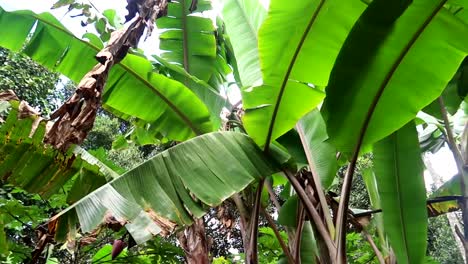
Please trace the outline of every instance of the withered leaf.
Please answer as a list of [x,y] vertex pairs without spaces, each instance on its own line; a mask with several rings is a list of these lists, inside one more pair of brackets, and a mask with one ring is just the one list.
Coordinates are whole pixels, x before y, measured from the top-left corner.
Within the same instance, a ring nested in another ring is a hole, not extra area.
[[138,5],[141,5],[143,1],[141,0],[127,0],[127,4],[126,8],[128,11],[128,15],[125,16],[125,23],[133,19],[136,15],[136,14],[139,10]]

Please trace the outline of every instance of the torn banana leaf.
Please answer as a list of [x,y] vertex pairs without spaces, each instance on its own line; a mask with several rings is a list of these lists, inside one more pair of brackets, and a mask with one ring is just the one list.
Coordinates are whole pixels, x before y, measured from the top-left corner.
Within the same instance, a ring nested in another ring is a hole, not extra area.
[[[191,0],[179,0],[168,3],[168,15],[160,18],[156,21],[158,29],[163,31],[159,36],[160,40],[160,44],[159,48],[164,52],[160,56],[171,63],[180,65],[189,73],[206,82],[216,73],[215,67],[217,50],[216,49],[215,28],[211,19],[197,15],[193,15],[190,9]],[[199,6],[195,12],[207,11],[210,7],[210,1],[204,0],[198,0]]]
[[[220,118],[219,115],[211,115],[208,110],[215,106],[205,106],[218,101],[219,93],[209,93],[206,98],[200,98],[189,88],[179,82],[154,72],[154,68],[147,59],[136,55],[128,54],[119,64],[112,68],[103,94],[103,107],[119,117],[128,120],[138,119],[146,125],[152,128],[148,131],[161,133],[168,138],[175,140],[182,141],[200,134],[211,132],[218,128],[211,122],[212,116]],[[42,65],[52,70],[57,71],[78,83],[84,75],[98,63],[95,58],[99,48],[90,43],[77,38],[49,13],[37,14],[27,10],[23,11],[7,12],[0,7],[0,33],[9,38],[0,38],[0,46],[4,47],[16,52],[20,51]]]
[[[451,179],[447,181],[430,195],[429,197],[434,199],[444,197],[456,197],[461,195],[460,180],[460,174],[455,174]],[[460,208],[459,202],[455,199],[451,199],[453,200],[442,201],[438,203],[428,204],[428,211],[430,215],[438,215],[459,210]]]
[[216,132],[200,136],[180,144],[163,152],[120,177],[99,188],[50,220],[49,225],[49,231],[59,241],[65,239],[69,232],[73,232],[78,218],[83,232],[90,232],[104,222],[117,222],[126,227],[136,242],[141,243],[160,233],[165,235],[175,230],[176,226],[190,225],[194,218],[198,218],[204,215],[208,207],[216,206],[235,193],[241,191],[251,183],[272,174],[278,170],[276,164],[267,158],[249,137],[244,134],[232,132]]
[[37,193],[46,198],[55,193],[69,180],[76,179],[67,200],[72,201],[78,199],[114,178],[118,178],[118,174],[87,152],[77,146],[73,147],[66,153],[62,153],[43,143],[43,139],[46,129],[46,122],[36,115],[18,118],[23,115],[19,101],[0,101],[4,104],[8,104],[9,112],[4,121],[0,126],[0,176],[3,181],[22,188],[31,193]]

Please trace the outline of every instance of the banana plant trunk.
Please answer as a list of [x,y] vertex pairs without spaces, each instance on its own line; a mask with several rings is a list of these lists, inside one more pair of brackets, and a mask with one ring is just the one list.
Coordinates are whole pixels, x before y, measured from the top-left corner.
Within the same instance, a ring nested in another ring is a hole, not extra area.
[[196,219],[192,225],[183,231],[179,232],[177,236],[180,244],[186,255],[186,260],[188,264],[205,264],[210,263],[209,250],[210,247],[209,242],[206,236],[205,227],[203,218],[199,219]]

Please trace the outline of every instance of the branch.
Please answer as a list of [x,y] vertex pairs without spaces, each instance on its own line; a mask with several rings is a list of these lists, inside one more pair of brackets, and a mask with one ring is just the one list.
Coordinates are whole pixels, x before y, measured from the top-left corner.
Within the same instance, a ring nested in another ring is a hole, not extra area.
[[250,264],[254,264],[258,263],[258,246],[257,241],[258,229],[259,213],[261,205],[261,195],[263,188],[264,183],[265,179],[261,179],[259,182],[256,193],[255,198],[254,209],[251,220],[250,221],[250,238],[249,251],[251,252],[247,252],[247,262]]
[[374,252],[378,259],[380,264],[385,264],[385,260],[382,254],[376,245],[371,236],[364,228],[362,231],[365,237],[371,246]]
[[286,256],[288,260],[288,263],[293,264],[295,264],[296,263],[287,246],[282,238],[274,221],[271,217],[265,210],[261,205],[260,208],[263,214],[266,218],[270,226],[273,230],[276,237],[282,248],[284,253]]
[[247,222],[249,217],[249,214],[243,202],[241,197],[240,197],[239,193],[235,193],[231,198],[239,211],[239,213],[242,221]]
[[[455,201],[462,202],[462,196],[457,195],[454,195],[450,196],[442,196],[429,199],[426,201],[428,213],[428,216],[431,217],[437,216],[441,214],[447,213],[449,212],[443,212],[438,214],[431,211],[430,205],[449,201]],[[364,211],[366,212],[355,213],[351,213],[353,217],[358,218],[366,216],[371,216],[372,214],[381,213],[383,209],[373,209],[375,210]]]
[[297,179],[290,171],[284,170],[283,171],[303,203],[307,212],[314,222],[316,226],[318,231],[322,237],[326,244],[331,258],[334,258],[336,254],[336,248],[323,222],[321,221],[320,216],[309,199],[307,195]]
[[[447,137],[448,143],[453,155],[456,162],[457,168],[460,175],[460,181],[461,193],[463,197],[461,202],[462,206],[462,215],[464,227],[464,236],[463,243],[465,250],[465,255],[468,255],[468,204],[466,200],[468,193],[468,188],[466,180],[468,180],[468,176],[465,170],[465,162],[461,153],[457,145],[449,122],[448,115],[444,101],[441,95],[438,99],[439,104],[441,113],[444,121],[444,125],[447,133]],[[468,263],[468,257],[466,262]]]
[[244,245],[247,245],[248,241],[248,237],[246,234],[248,219],[250,217],[248,212],[242,200],[242,199],[238,193],[236,193],[231,197],[235,204],[239,212],[240,218],[240,223],[241,227],[240,229]]
[[296,232],[295,243],[295,256],[296,262],[297,264],[301,264],[301,249],[300,251],[302,237],[302,233],[304,222],[304,206],[303,208],[301,201],[299,204],[298,210],[299,208],[298,216],[298,220]]
[[311,146],[308,146],[302,126],[298,124],[296,128],[300,137],[301,142],[305,152],[309,166],[309,168],[312,174],[313,179],[316,189],[320,203],[330,235],[333,239],[335,235],[335,226],[334,226],[325,196],[319,175],[317,171],[316,166],[313,159],[312,154],[308,149]]
[[11,213],[10,211],[6,210],[6,213],[9,215],[24,226],[31,230],[34,230],[31,225],[28,224],[24,222],[19,218]]
[[278,211],[279,212],[281,208],[281,206],[276,198],[275,192],[274,192],[271,181],[268,179],[266,179],[265,184],[267,188],[270,198],[271,201]]
[[347,221],[347,212],[352,184],[352,181],[359,153],[363,138],[361,135],[353,153],[353,155],[344,178],[343,185],[341,191],[341,196],[338,208],[336,228],[337,228],[336,238],[337,252],[335,258],[338,264],[342,264],[346,263],[346,243]]
[[[448,114],[442,97],[438,97],[438,101],[440,108],[441,113],[444,121],[444,126],[446,130],[448,143],[453,155],[456,162],[457,168],[460,174],[463,174],[464,161],[460,151],[457,145],[454,137],[453,132],[450,126],[450,122],[448,118]],[[462,176],[462,181],[464,185],[465,183],[463,177]]]

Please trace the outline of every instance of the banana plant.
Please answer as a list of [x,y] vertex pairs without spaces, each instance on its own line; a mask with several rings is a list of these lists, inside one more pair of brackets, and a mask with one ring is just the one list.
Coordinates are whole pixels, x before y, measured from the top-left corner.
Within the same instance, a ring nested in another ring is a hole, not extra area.
[[[366,234],[368,219],[379,227],[380,247],[367,235],[368,240],[380,262],[423,263],[425,258],[428,214],[421,153],[430,147],[420,145],[416,129],[433,122],[421,118],[420,110],[435,115],[432,103],[440,107],[436,138],[448,141],[460,166],[461,183],[464,183],[463,158],[447,116],[458,108],[466,92],[464,85],[464,61],[468,51],[468,26],[454,6],[466,7],[465,1],[425,0],[402,1],[318,0],[287,1],[272,0],[267,11],[257,0],[223,0],[222,13],[226,32],[234,59],[229,60],[242,95],[242,109],[231,109],[238,132],[215,132],[214,119],[219,118],[217,92],[210,84],[217,71],[218,45],[213,26],[201,14],[193,15],[186,0],[170,3],[168,16],[157,23],[167,30],[160,35],[163,54],[155,59],[167,68],[168,75],[154,74],[152,65],[144,58],[129,56],[112,72],[103,99],[104,107],[125,118],[135,118],[169,137],[183,142],[96,189],[50,221],[49,230],[59,241],[72,237],[78,221],[84,232],[90,232],[101,224],[125,226],[135,240],[141,243],[158,234],[168,234],[192,223],[212,207],[227,199],[232,199],[240,211],[246,211],[243,202],[248,197],[254,201],[249,204],[251,226],[244,231],[248,262],[257,263],[256,246],[256,223],[267,202],[262,197],[265,184],[271,202],[280,213],[279,224],[285,225],[289,240],[287,244],[278,236],[286,261],[292,263],[308,262],[346,263],[346,234],[350,225]],[[72,69],[78,54],[93,54],[92,45],[71,36],[63,26],[46,14],[0,11],[0,28],[14,37],[0,39],[0,45],[19,51],[25,44],[24,52],[44,64],[77,79],[85,70]],[[363,213],[349,208],[351,185],[359,157],[369,153],[373,154],[373,164],[365,173],[365,182],[375,210]],[[329,190],[340,165],[347,166],[341,193],[334,196]],[[285,190],[281,196],[287,201],[280,205],[270,183]],[[34,22],[38,23],[31,39],[26,38]],[[205,10],[207,2],[199,2],[200,11]],[[70,43],[52,41],[59,36]],[[448,107],[443,99],[453,98],[456,94]],[[270,221],[273,231],[278,223]],[[421,142],[430,138],[420,135]],[[12,23],[10,17],[22,22]]]

